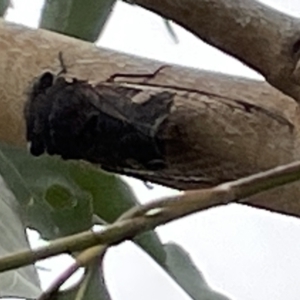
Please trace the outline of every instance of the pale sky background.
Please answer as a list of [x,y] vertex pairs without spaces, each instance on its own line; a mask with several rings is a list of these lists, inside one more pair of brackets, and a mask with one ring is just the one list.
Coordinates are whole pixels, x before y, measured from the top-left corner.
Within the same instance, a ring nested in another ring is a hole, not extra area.
[[[300,294],[300,220],[290,217],[255,209],[240,205],[230,205],[224,207],[208,210],[158,228],[157,231],[164,242],[173,241],[183,246],[189,253],[204,275],[210,286],[228,296],[233,300],[300,300]],[[175,25],[173,27],[179,39],[179,45],[173,42],[161,18],[140,8],[118,2],[99,42],[101,46],[121,51],[177,64],[255,78],[262,78],[237,61],[206,45],[187,31]],[[106,280],[113,299],[121,300],[125,299],[162,300],[168,299],[177,300],[189,300],[188,296],[179,288],[143,253],[129,242],[110,250],[105,259]],[[42,0],[13,0],[15,8],[10,10],[7,19],[33,27],[37,26]],[[300,17],[300,0],[265,0],[264,2],[296,17]],[[170,190],[160,188],[149,190],[140,181],[131,180],[140,199],[144,203],[166,193]],[[43,284],[48,286],[50,278],[54,279],[62,270],[62,264],[43,263],[53,272],[42,272]],[[35,242],[37,237],[33,234]]]

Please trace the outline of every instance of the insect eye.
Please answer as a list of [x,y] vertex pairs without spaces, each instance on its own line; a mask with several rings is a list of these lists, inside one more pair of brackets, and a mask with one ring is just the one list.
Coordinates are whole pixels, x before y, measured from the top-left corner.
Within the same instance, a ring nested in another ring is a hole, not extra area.
[[42,75],[41,76],[39,80],[39,88],[42,90],[46,89],[52,86],[53,84],[54,79],[54,75],[53,74],[49,72],[46,72]]

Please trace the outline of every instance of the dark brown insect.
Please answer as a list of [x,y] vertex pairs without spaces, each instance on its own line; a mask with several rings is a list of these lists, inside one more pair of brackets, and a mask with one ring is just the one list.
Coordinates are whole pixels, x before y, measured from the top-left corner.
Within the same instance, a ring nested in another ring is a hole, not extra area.
[[93,163],[98,163],[103,166],[134,167],[140,166],[146,169],[164,169],[164,143],[159,137],[160,129],[169,114],[173,99],[173,94],[166,92],[157,93],[142,103],[134,103],[131,98],[139,94],[141,90],[132,88],[122,87],[112,84],[100,84],[94,87],[85,81],[76,80],[68,81],[64,77],[56,76],[49,72],[44,72],[31,88],[24,112],[26,123],[26,137],[30,145],[30,152],[37,156],[46,152],[51,155],[56,154],[61,155],[63,159],[83,159]]

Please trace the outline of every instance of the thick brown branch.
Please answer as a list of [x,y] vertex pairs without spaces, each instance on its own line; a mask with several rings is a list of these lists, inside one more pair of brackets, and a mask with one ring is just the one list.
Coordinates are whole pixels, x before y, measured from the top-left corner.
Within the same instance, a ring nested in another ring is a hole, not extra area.
[[204,41],[235,57],[262,74],[266,79],[270,83],[295,99],[300,102],[300,87],[298,77],[298,68],[297,63],[299,56],[300,24],[299,20],[277,11],[254,0],[180,0],[176,1],[168,0],[161,1],[151,0],[136,0],[135,3],[142,6],[178,23],[195,34]]
[[[145,94],[154,89],[162,91],[167,88],[175,93],[174,108],[164,132],[165,138],[170,137],[166,158],[168,164],[167,175],[170,170],[177,178],[164,177],[146,173],[132,174],[156,182],[179,188],[197,187],[192,176],[214,178],[215,182],[235,178],[299,159],[299,128],[298,107],[291,99],[262,82],[252,81],[213,73],[197,71],[193,69],[169,66],[162,69],[152,78],[147,78],[149,86],[142,85]],[[58,52],[62,51],[68,70],[68,76],[88,80],[95,83],[106,80],[116,73],[142,74],[155,72],[162,63],[137,58],[102,49],[98,49],[91,44],[42,30],[32,30],[6,23],[0,23],[0,109],[0,139],[11,144],[24,146],[25,138],[24,122],[22,112],[28,84],[45,70],[50,70],[57,74],[61,69],[58,59]],[[289,214],[300,215],[299,184],[294,184],[286,188],[281,188],[258,199],[248,200],[250,204]],[[128,82],[129,78],[118,77],[114,80]],[[142,81],[132,77],[131,81]]]

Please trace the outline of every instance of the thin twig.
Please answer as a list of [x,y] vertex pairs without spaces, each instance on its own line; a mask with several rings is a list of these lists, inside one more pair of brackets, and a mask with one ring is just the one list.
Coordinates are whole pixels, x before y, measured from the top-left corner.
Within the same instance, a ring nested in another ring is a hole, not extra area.
[[113,245],[132,238],[141,233],[185,216],[209,208],[234,202],[243,202],[243,199],[259,193],[300,179],[300,162],[296,162],[282,166],[241,179],[223,184],[210,189],[189,191],[184,194],[153,202],[146,205],[133,208],[123,215],[122,219],[115,223],[106,227],[102,232],[94,232],[88,231],[55,240],[48,245],[30,251],[26,250],[15,254],[8,255],[0,259],[0,272],[6,271],[32,264],[39,260],[63,253],[71,253],[75,251],[81,251],[85,249],[99,244],[106,245]]
[[[100,262],[101,264],[108,246],[106,245],[97,245],[89,248],[82,252],[75,258],[75,262],[73,263],[58,277],[55,280],[48,289],[44,291],[38,299],[39,300],[46,300],[50,299],[52,295],[56,293],[64,282],[68,280],[80,267],[86,267],[99,257],[101,258]],[[84,278],[83,282],[80,283],[80,287],[76,296],[80,299],[84,289],[86,288],[86,282],[87,278]],[[125,213],[120,216],[115,222],[116,223],[129,217]]]
[[[64,282],[68,280],[80,267],[86,267],[86,268],[98,258],[100,258],[99,264],[101,264],[108,246],[106,245],[96,245],[96,246],[89,248],[82,252],[76,257],[74,262],[58,277],[55,280],[48,289],[43,292],[37,300],[46,300],[50,299],[52,295],[56,293]],[[80,287],[77,293],[76,298],[78,297],[80,300],[84,290],[85,290],[88,278],[84,277],[83,281],[80,283]],[[115,222],[115,223],[123,219],[123,213]]]
[[86,274],[84,276],[83,280],[80,284],[79,288],[74,299],[75,300],[80,300],[84,299],[89,282],[91,279],[93,275],[93,272],[91,264],[94,262],[91,262],[89,267],[86,268]]
[[87,292],[87,290],[93,279],[95,274],[95,272],[99,272],[100,278],[98,278],[97,283],[99,283],[98,280],[101,280],[100,285],[101,293],[104,294],[98,297],[100,298],[111,299],[111,298],[107,289],[104,282],[103,271],[103,261],[104,255],[106,252],[104,248],[103,251],[100,251],[100,257],[98,256],[93,260],[92,260],[86,268],[83,280],[82,281],[77,292],[74,300],[80,300],[85,299]]
[[75,262],[70,265],[60,276],[56,278],[54,282],[42,293],[38,299],[39,300],[47,300],[51,298],[58,290],[65,281],[69,279],[80,267],[84,267],[91,263],[94,260],[100,256],[102,256],[105,251],[107,248],[107,246],[101,245],[97,245],[92,247],[91,247],[82,252],[75,258]]

